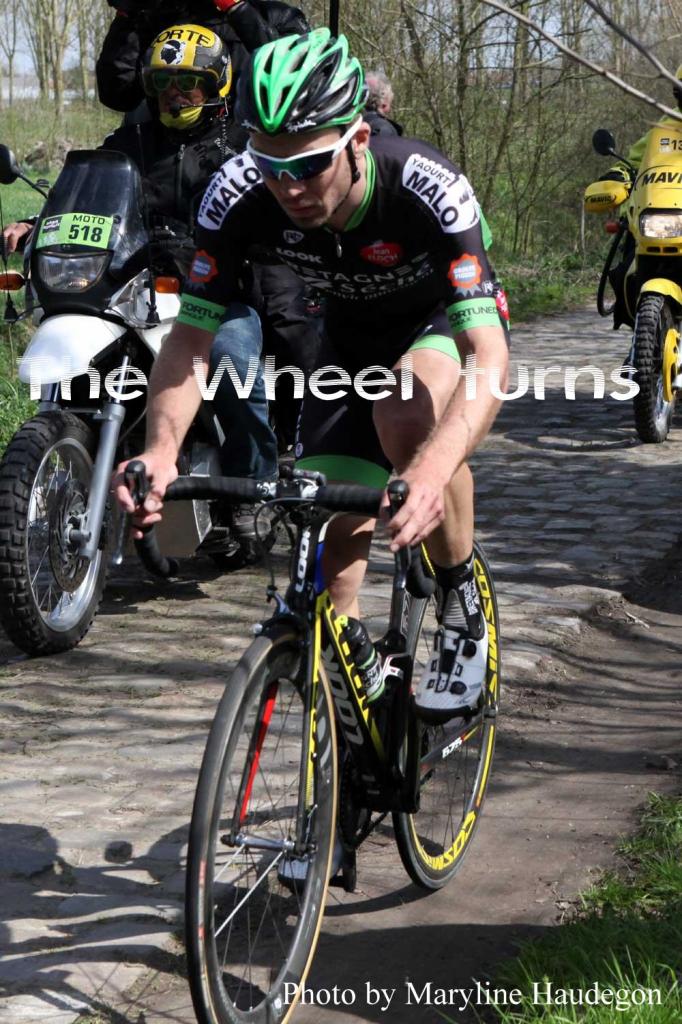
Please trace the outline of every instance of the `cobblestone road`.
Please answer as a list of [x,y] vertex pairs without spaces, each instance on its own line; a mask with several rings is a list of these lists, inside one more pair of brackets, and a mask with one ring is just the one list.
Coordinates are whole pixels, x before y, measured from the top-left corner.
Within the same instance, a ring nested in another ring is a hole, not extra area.
[[[334,889],[310,985],[351,987],[356,998],[352,1008],[301,1007],[297,1021],[436,1020],[438,1014],[408,1006],[401,988],[388,1015],[368,1005],[365,985],[454,984],[511,947],[521,927],[528,935],[556,920],[556,902],[585,883],[591,864],[603,862],[618,830],[628,824],[631,808],[650,786],[637,738],[656,712],[661,731],[649,746],[662,749],[680,707],[663,688],[648,711],[636,681],[623,683],[616,664],[594,665],[594,684],[572,689],[570,675],[537,685],[539,659],[570,649],[576,673],[590,668],[590,630],[580,619],[596,601],[615,593],[673,547],[679,533],[680,430],[663,446],[642,446],[635,440],[630,402],[592,399],[589,378],[580,377],[575,401],[566,400],[558,373],[552,374],[544,402],[529,395],[507,403],[490,437],[476,455],[478,532],[492,560],[500,595],[505,644],[506,715],[492,792],[473,856],[444,894],[424,900],[409,884],[383,835],[363,846],[359,864],[360,892],[349,896]],[[179,935],[186,829],[204,742],[226,669],[249,640],[249,627],[263,612],[263,584],[257,573],[243,572],[226,580],[186,562],[186,579],[164,591],[134,570],[116,575],[91,634],[78,650],[57,658],[27,661],[1,636],[0,840],[3,905],[0,1017],[7,1024],[71,1024],[82,1011],[107,1024],[191,1023]],[[586,310],[515,330],[514,359],[532,372],[536,367],[597,365],[606,372],[607,392],[625,390],[608,381],[627,353],[626,334],[615,334]],[[387,584],[384,575],[373,575],[366,608],[377,624]],[[614,709],[621,711],[618,730],[606,739]],[[581,747],[580,771],[571,757]]]

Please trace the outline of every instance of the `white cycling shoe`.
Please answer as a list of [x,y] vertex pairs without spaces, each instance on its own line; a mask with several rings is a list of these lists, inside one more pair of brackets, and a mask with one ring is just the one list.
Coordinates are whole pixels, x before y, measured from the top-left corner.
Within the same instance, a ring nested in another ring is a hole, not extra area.
[[435,631],[433,652],[417,685],[414,698],[416,710],[422,720],[431,723],[444,722],[475,707],[480,698],[486,678],[488,646],[488,633],[487,624],[483,616],[483,637],[475,640],[465,629],[442,625]]

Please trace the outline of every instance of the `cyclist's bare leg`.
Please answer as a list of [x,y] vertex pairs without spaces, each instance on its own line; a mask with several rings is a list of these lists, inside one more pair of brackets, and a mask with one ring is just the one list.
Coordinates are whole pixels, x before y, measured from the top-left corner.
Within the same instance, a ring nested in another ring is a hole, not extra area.
[[[430,349],[419,349],[412,352],[414,389],[412,399],[402,399],[398,388],[391,396],[376,403],[374,413],[374,422],[385,453],[391,460],[398,474],[408,465],[419,446],[425,442],[430,432],[442,415],[458,383],[461,365],[445,353]],[[445,493],[445,520],[428,538],[427,547],[431,556],[438,565],[445,566],[456,565],[468,558],[473,548],[474,514],[473,493],[473,479],[468,466],[464,463],[453,476]],[[393,369],[396,374],[400,373],[399,365]]]
[[342,515],[330,522],[327,530],[322,564],[324,577],[336,609],[338,613],[358,617],[359,611],[357,596],[365,574],[372,535],[376,520],[352,515]]
[[[374,422],[385,453],[399,472],[408,465],[417,449],[425,440],[443,412],[458,383],[460,364],[444,353],[429,349],[419,349],[412,352],[413,398],[403,400],[398,389],[391,396],[376,402],[374,409]],[[358,595],[365,573],[375,521],[353,516],[342,516],[330,523],[327,532],[323,562],[324,577],[338,613],[359,616]],[[458,564],[468,558],[473,546],[473,480],[468,466],[463,465],[452,478],[445,494],[446,520],[429,537],[427,548],[437,564],[445,566]],[[393,371],[399,376],[399,364]]]

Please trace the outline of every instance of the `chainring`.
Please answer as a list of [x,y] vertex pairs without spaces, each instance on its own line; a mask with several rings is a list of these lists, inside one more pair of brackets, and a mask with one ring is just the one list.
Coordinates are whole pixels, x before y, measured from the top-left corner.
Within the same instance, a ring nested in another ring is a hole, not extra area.
[[72,528],[80,528],[87,505],[87,494],[81,482],[71,478],[60,489],[49,515],[49,529],[50,533],[49,548],[50,564],[54,578],[62,590],[67,593],[74,593],[84,581],[90,566],[90,560],[78,556],[78,546],[67,539]]

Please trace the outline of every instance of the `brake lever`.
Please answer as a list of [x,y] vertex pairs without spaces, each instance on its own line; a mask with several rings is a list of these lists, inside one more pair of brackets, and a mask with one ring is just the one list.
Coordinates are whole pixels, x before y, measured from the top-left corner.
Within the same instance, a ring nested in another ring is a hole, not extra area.
[[[387,489],[391,519],[395,515],[407,499],[409,492],[409,485],[404,481],[399,479],[389,482]],[[407,575],[411,561],[411,548],[407,545],[394,553],[396,568],[396,585],[401,589],[405,588]]]
[[150,490],[150,484],[146,474],[146,465],[139,459],[129,461],[124,471],[124,480],[134,502],[136,507],[141,506]]

